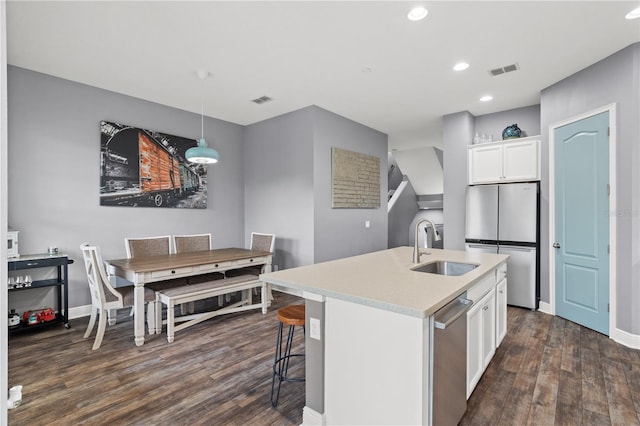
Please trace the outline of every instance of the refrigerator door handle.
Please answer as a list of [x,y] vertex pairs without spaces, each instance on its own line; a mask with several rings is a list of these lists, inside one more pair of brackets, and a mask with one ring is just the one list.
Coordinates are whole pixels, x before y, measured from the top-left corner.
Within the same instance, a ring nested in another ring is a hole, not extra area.
[[497,247],[496,245],[490,244],[491,245],[485,244],[467,244],[469,248],[480,248],[493,247]]
[[500,248],[502,248],[506,249],[510,251],[518,251],[527,252],[534,251],[537,249],[533,247],[519,247],[515,246],[501,245]]

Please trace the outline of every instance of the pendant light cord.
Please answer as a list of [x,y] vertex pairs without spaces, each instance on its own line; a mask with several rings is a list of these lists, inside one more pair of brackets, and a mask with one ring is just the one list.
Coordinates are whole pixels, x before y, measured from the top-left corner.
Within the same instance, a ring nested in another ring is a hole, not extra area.
[[203,132],[204,126],[204,114],[203,110],[204,88],[204,78],[203,81],[203,87],[201,93],[201,139],[204,139],[204,130]]

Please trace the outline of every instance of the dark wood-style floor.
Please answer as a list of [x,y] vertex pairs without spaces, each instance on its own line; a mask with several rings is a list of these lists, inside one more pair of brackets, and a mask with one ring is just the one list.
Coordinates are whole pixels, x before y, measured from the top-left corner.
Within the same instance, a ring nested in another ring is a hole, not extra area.
[[561,318],[523,309],[508,307],[508,333],[469,400],[467,410],[460,424],[467,425],[640,425],[640,350],[629,349],[598,333]]
[[[71,321],[72,329],[57,328],[41,332],[12,336],[9,341],[9,385],[24,385],[22,405],[8,412],[10,425],[236,425],[301,425],[305,396],[304,383],[283,383],[278,408],[271,408],[269,396],[277,326],[276,309],[291,303],[303,303],[299,298],[274,292],[275,300],[266,315],[256,310],[220,316],[178,332],[173,343],[166,342],[166,328],[161,335],[147,336],[143,346],[137,348],[133,341],[133,320],[128,309],[119,310],[117,325],[107,328],[100,350],[92,351],[93,337],[83,339],[89,317]],[[294,350],[302,350],[302,332],[296,337]]]
[[[56,424],[70,425],[85,424],[194,425],[203,424],[228,425],[301,425],[304,402],[304,383],[285,383],[276,410],[269,403],[277,308],[300,301],[294,297],[275,293],[277,299],[267,315],[252,311],[219,317],[177,333],[175,343],[167,343],[165,334],[148,337],[144,347],[134,347],[132,333],[133,325],[127,310],[120,311],[117,326],[108,327],[101,349],[91,351],[92,339],[82,339],[88,319],[73,320],[71,330],[61,328],[11,337],[9,343],[9,385],[21,384],[25,387],[22,406],[8,412],[10,425]],[[597,333],[560,318],[516,308],[508,308],[510,330],[469,401],[461,425],[565,425],[640,425],[640,351],[628,349]]]

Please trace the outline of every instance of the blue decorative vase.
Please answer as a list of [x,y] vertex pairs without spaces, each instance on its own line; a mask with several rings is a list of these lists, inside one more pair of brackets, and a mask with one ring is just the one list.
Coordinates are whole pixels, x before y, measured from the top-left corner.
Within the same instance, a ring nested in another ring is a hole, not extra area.
[[502,138],[503,140],[516,138],[520,138],[522,133],[521,129],[516,125],[518,124],[512,124],[504,129],[502,133]]

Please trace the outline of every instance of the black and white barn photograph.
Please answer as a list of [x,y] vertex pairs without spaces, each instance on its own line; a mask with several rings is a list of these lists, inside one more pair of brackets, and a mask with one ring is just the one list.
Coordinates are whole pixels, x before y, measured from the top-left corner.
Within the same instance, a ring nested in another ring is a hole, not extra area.
[[193,208],[204,209],[207,205],[207,170],[205,166],[188,162],[185,158],[185,151],[195,145],[195,140],[107,121],[101,121],[100,205],[115,206]]

